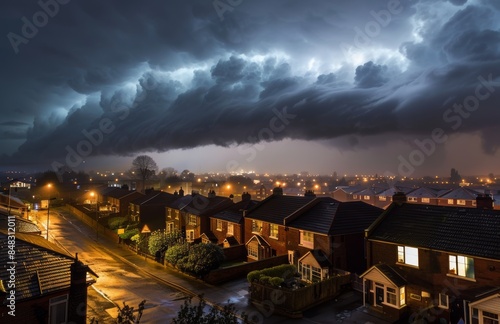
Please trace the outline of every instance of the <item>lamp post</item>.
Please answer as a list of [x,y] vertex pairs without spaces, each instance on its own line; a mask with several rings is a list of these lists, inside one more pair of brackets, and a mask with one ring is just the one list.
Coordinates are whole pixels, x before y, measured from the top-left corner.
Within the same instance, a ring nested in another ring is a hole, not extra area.
[[90,193],[91,197],[95,197],[95,205],[96,211],[95,215],[96,227],[96,241],[98,241],[98,235],[99,227],[98,218],[99,220],[98,214],[99,210],[98,209],[98,198],[97,194],[93,191]]
[[50,183],[46,186],[48,186],[49,197],[48,198],[48,203],[47,208],[48,206],[47,213],[47,220],[46,229],[47,233],[46,235],[46,239],[49,240],[49,226],[50,208],[50,199],[51,201],[50,193],[50,189],[52,185]]

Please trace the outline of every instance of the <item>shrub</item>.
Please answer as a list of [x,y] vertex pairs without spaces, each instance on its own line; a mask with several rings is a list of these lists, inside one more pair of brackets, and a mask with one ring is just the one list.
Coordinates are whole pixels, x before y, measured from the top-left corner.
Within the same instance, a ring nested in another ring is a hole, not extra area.
[[166,251],[165,256],[165,260],[174,266],[178,266],[179,261],[188,255],[189,251],[189,245],[187,244],[180,244],[172,246]]
[[247,278],[248,282],[250,283],[254,281],[258,280],[261,275],[260,270],[255,270],[248,273]]
[[261,277],[260,275],[259,281],[260,283],[265,284],[269,284],[271,279],[271,277],[270,276],[262,275]]
[[182,259],[182,267],[185,269],[182,271],[190,272],[196,275],[200,276],[204,275],[208,273],[213,269],[217,269],[224,260],[224,255],[223,251],[221,247],[211,243],[199,243],[191,246],[189,253],[186,260]]
[[251,272],[247,275],[247,280],[250,284],[255,280],[259,280],[263,276],[268,276],[272,278],[279,278],[283,280],[283,281],[289,279],[293,277],[297,271],[295,265],[286,264],[260,270],[256,270]]
[[119,236],[120,238],[125,240],[127,239],[131,239],[137,235],[138,237],[139,235],[139,229],[135,228],[131,229],[127,229],[123,234],[119,234]]
[[284,279],[279,277],[272,277],[271,279],[270,277],[269,283],[274,286],[280,286],[284,281]]
[[113,230],[123,227],[127,220],[125,217],[113,217],[108,220],[108,227]]

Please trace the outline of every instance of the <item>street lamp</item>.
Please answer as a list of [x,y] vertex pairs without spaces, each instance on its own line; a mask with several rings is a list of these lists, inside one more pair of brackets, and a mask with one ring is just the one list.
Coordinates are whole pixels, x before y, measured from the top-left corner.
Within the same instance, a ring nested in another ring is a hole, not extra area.
[[51,201],[50,193],[50,189],[52,185],[50,183],[46,186],[48,186],[48,194],[49,192],[48,202],[47,207],[48,205],[47,215],[47,219],[46,230],[47,234],[46,235],[46,239],[49,240],[49,226],[50,208],[50,199]]
[[99,220],[98,213],[98,201],[97,196],[93,190],[90,194],[92,198],[93,197],[95,196],[95,203],[96,213],[95,217],[96,223],[96,241],[98,241],[98,235],[99,227],[98,218]]

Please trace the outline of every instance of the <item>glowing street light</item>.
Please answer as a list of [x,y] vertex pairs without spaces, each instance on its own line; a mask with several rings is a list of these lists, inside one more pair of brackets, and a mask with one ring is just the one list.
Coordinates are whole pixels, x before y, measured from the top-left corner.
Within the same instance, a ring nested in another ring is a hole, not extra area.
[[51,199],[50,194],[50,190],[52,186],[52,185],[50,182],[48,185],[47,183],[48,190],[49,196],[48,194],[47,212],[47,216],[46,233],[46,239],[49,240],[49,226],[50,208],[50,203]]

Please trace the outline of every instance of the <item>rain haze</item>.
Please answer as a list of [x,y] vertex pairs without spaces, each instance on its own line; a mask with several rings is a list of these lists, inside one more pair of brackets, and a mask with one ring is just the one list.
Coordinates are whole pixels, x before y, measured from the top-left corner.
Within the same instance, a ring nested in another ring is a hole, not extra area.
[[95,168],[126,168],[138,154],[150,154],[160,166],[196,171],[318,172],[323,174],[361,172],[410,176],[445,174],[453,167],[465,174],[499,173],[500,117],[500,5],[497,0],[396,0],[310,1],[288,0],[258,1],[241,0],[189,1],[111,1],[44,0],[36,1],[6,1],[0,13],[2,22],[0,97],[0,168],[34,168],[49,170],[65,167],[76,170]]

